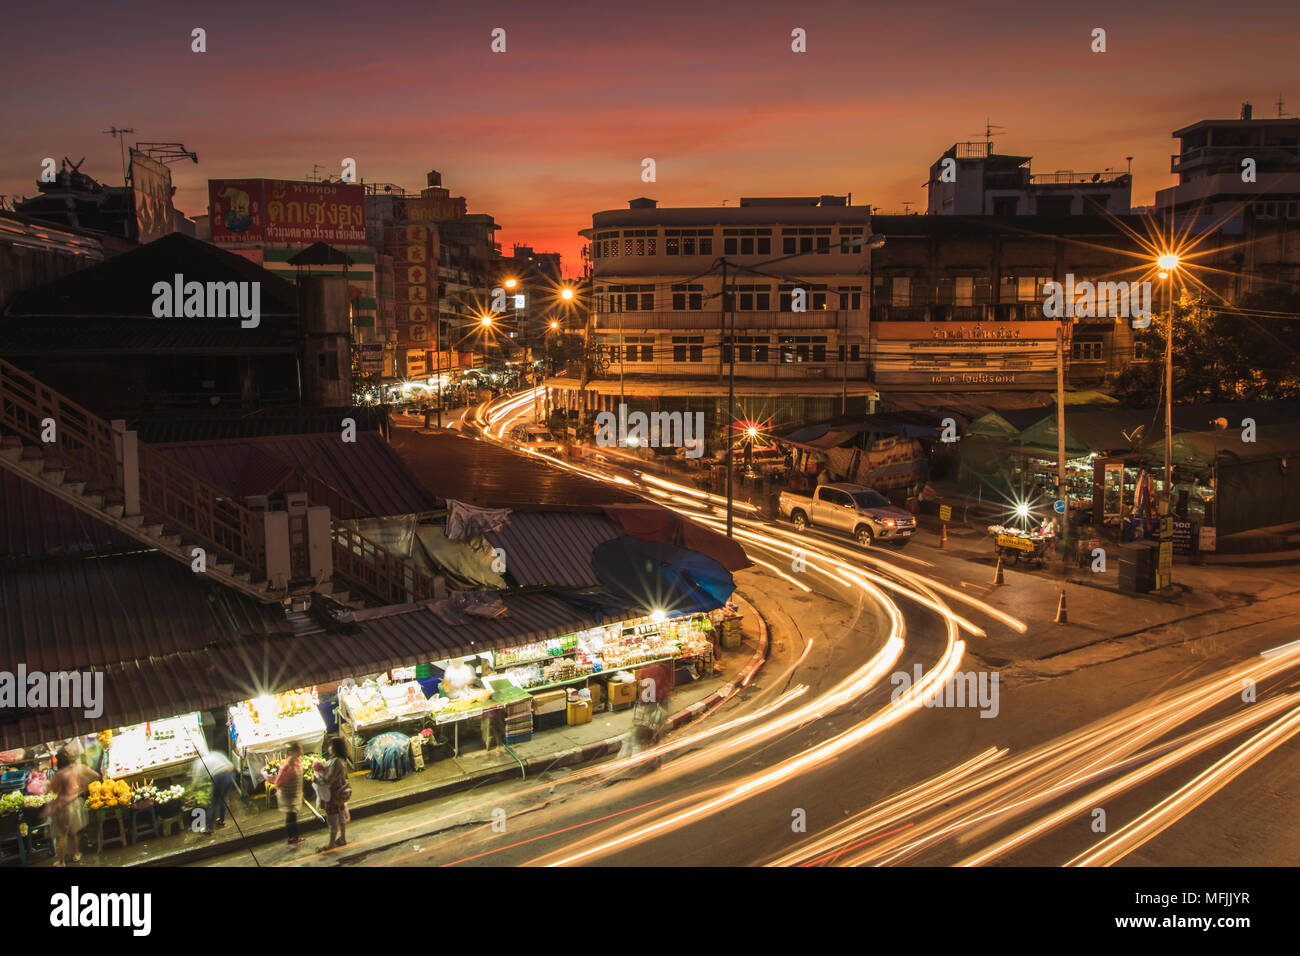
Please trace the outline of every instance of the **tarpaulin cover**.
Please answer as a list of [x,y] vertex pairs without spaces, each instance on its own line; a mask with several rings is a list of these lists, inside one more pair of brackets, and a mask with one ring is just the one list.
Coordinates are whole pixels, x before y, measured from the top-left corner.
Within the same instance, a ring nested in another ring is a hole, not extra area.
[[602,509],[607,518],[614,523],[621,535],[675,545],[709,556],[731,572],[742,570],[751,565],[740,545],[723,535],[690,521],[675,513],[656,505],[606,505]]
[[647,610],[662,610],[669,613],[682,613],[713,610],[725,604],[736,587],[730,573],[717,562],[700,553],[670,544],[625,537],[611,540],[599,546],[593,556],[593,563],[604,585],[614,592],[625,596]]

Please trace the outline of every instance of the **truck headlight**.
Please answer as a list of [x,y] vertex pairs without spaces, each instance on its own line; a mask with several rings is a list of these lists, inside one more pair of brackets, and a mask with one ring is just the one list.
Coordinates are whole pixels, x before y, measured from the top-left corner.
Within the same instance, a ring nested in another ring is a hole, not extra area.
[[885,527],[891,528],[895,527],[897,523],[895,519],[886,519],[884,523]]

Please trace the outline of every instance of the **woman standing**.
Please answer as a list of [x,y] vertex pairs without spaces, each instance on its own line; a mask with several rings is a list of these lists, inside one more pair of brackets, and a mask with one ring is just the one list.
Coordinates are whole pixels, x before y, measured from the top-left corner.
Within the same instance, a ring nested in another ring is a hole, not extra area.
[[69,845],[71,845],[73,862],[80,862],[79,833],[87,825],[88,817],[82,796],[90,779],[99,779],[99,774],[76,761],[65,748],[57,753],[58,770],[47,784],[48,790],[55,795],[55,800],[47,804],[44,812],[52,821],[52,830],[56,845],[57,859],[53,866],[65,867]]
[[303,772],[301,763],[302,751],[301,743],[293,742],[288,745],[286,757],[274,782],[278,807],[286,814],[286,826],[289,849],[298,849],[304,838],[299,835],[297,821],[298,814],[303,798]]
[[330,760],[326,763],[322,782],[328,793],[328,797],[324,801],[324,810],[330,833],[329,843],[321,849],[321,853],[339,846],[346,845],[346,825],[348,814],[347,802],[351,799],[352,793],[348,778],[345,743],[341,737],[334,737],[329,742]]

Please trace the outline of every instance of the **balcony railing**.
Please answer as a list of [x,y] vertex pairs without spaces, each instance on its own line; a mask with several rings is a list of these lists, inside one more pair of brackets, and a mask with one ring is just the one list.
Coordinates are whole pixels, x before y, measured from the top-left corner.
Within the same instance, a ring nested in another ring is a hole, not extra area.
[[352,587],[362,590],[388,604],[400,604],[435,598],[435,579],[415,566],[411,560],[397,555],[387,550],[356,530],[337,523],[333,529],[334,572]]
[[[642,330],[721,330],[725,324],[730,326],[730,316],[720,311],[627,311],[623,312],[603,312],[596,315],[596,329],[602,333],[616,332],[620,327],[629,333]],[[850,324],[865,321],[866,310],[826,310],[811,308],[805,313],[770,311],[736,310],[735,324],[738,331],[744,329],[833,329],[841,327],[846,321]]]
[[1221,172],[1239,171],[1241,158],[1254,158],[1261,167],[1271,161],[1282,163],[1293,171],[1300,166],[1300,146],[1271,144],[1262,145],[1205,146],[1189,148],[1178,154],[1171,155],[1169,172],[1178,173],[1191,166],[1211,165]]

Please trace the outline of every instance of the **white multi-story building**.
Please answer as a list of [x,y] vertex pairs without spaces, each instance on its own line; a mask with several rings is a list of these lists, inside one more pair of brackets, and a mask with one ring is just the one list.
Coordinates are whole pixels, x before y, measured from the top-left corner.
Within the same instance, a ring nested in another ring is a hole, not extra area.
[[601,373],[583,387],[572,379],[554,380],[569,407],[612,411],[621,400],[632,406],[662,407],[676,397],[707,413],[721,413],[725,407],[731,363],[728,304],[723,294],[723,263],[729,294],[734,295],[736,416],[747,413],[778,423],[817,420],[843,411],[864,411],[875,391],[866,381],[868,297],[870,289],[870,206],[851,206],[846,196],[741,199],[738,206],[659,208],[654,199],[631,200],[628,209],[595,212],[592,227],[580,233],[589,241],[593,275],[588,336],[602,347]]
[[1132,176],[1128,173],[1109,170],[1098,172],[1080,172],[1064,170],[1043,174],[1031,173],[1031,157],[994,153],[991,141],[954,143],[930,168],[927,210],[929,215],[1062,217],[1101,214],[1126,215],[1130,213]]
[[1300,222],[1300,118],[1255,119],[1250,103],[1245,103],[1237,120],[1203,120],[1172,132],[1180,142],[1180,152],[1172,156],[1170,171],[1178,175],[1178,184],[1156,192],[1156,214],[1165,215],[1172,209],[1182,227],[1190,217],[1235,236],[1249,230],[1249,224]]

